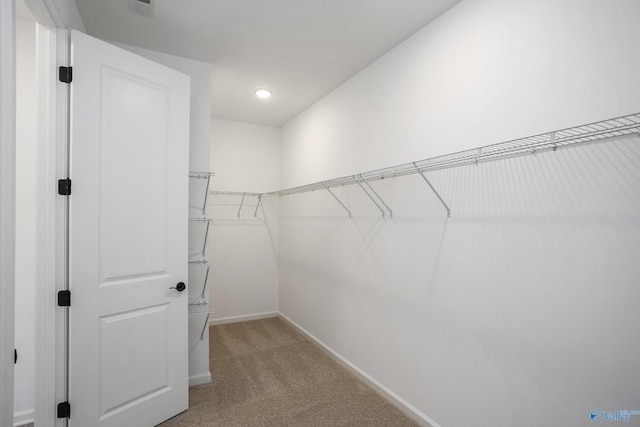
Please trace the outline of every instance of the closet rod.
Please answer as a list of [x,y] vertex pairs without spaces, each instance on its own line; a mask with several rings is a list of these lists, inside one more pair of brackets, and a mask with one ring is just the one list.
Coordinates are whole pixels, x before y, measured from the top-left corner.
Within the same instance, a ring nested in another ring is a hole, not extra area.
[[588,143],[599,142],[633,136],[640,136],[640,112],[615,118],[545,133],[439,156],[418,161],[380,169],[349,176],[337,178],[272,192],[266,194],[282,196],[355,184],[362,186],[362,182],[408,175],[472,164],[491,161],[530,154]]

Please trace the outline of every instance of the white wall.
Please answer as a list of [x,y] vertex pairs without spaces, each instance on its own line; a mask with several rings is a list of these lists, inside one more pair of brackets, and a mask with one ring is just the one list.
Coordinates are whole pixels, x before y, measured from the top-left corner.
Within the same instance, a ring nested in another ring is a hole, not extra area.
[[280,156],[280,129],[273,127],[219,119],[213,118],[211,128],[211,161],[212,169],[216,175],[214,179],[214,189],[221,191],[241,191],[263,193],[279,190]]
[[[277,197],[263,197],[257,211],[258,199],[254,196],[247,196],[243,202],[241,195],[210,195],[208,208],[209,216],[215,220],[210,228],[209,251],[210,260],[213,267],[209,284],[210,296],[216,315],[212,323],[218,323],[272,314],[277,311],[278,289],[277,250]],[[212,179],[211,189],[216,191],[261,193],[277,190],[279,186],[280,133],[278,128],[218,119],[213,119],[211,138],[211,166],[216,175]]]
[[640,58],[628,54],[636,49],[638,30],[633,23],[638,14],[638,1],[622,0],[614,3],[604,0],[531,1],[527,0],[464,0],[449,11],[283,127],[282,186],[287,187],[431,157],[470,148],[638,111],[638,98],[629,95],[640,91],[640,83],[635,71],[640,64]]
[[210,122],[211,112],[211,81],[212,65],[202,62],[128,45],[113,43],[125,49],[181,72],[191,77],[190,130],[190,171],[204,172],[209,171],[209,158],[211,126]]
[[[356,186],[335,190],[355,214],[352,220],[325,191],[280,198],[280,311],[432,421],[443,426],[587,425],[591,409],[636,409],[640,386],[638,311],[640,269],[635,254],[640,253],[640,143],[639,138],[430,173],[429,178],[453,210],[451,219],[418,176],[373,183],[394,211],[394,219],[385,219]],[[282,127],[281,185],[289,187],[640,111],[639,57],[630,55],[640,36],[635,20],[640,14],[640,3],[635,1],[577,0],[466,0]]]
[[15,345],[18,351],[18,362],[15,366],[14,403],[14,420],[18,425],[33,421],[34,416],[35,364],[35,292],[36,222],[35,218],[36,206],[36,68],[35,22],[16,20],[16,27],[16,172],[16,215],[15,234],[16,238],[15,253]]

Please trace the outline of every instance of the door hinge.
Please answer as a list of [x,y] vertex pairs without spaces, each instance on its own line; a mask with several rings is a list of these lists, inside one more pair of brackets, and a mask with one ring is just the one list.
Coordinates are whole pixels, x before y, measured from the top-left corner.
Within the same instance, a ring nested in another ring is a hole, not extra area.
[[57,302],[59,307],[70,307],[71,305],[71,292],[68,290],[63,290],[58,292],[58,300]]
[[71,83],[72,81],[72,68],[71,66],[67,67],[63,66],[59,66],[59,73],[58,77],[60,82],[67,83]]
[[14,349],[14,364],[18,363],[17,362],[18,357],[17,353],[17,349]]
[[64,195],[66,196],[71,195],[71,183],[72,185],[71,179],[67,178],[68,179],[62,179],[58,180],[58,194],[60,195]]
[[57,418],[70,418],[70,410],[71,412],[70,403],[68,402],[62,402],[57,405]]

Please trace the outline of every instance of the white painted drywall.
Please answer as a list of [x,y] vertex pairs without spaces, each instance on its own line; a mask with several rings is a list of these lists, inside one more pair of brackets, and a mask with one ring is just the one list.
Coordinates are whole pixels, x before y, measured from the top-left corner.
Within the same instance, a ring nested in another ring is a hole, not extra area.
[[[355,215],[351,220],[326,191],[280,198],[279,310],[435,423],[445,426],[587,425],[591,409],[636,409],[640,386],[640,334],[638,330],[640,227],[640,142],[639,138],[430,173],[429,178],[453,210],[450,218],[419,176],[400,178],[372,184],[394,211],[394,219],[384,219],[357,186],[335,190]],[[450,11],[357,75],[282,128],[281,186],[289,187],[640,111],[639,56],[630,55],[640,37],[638,1],[574,0],[464,0]]]
[[35,365],[35,272],[36,246],[36,95],[36,60],[35,23],[30,21],[16,20],[16,167],[15,280],[15,345],[18,352],[18,362],[15,366],[14,377],[14,421],[19,425],[33,421],[34,415],[35,381],[34,375]]
[[[278,227],[277,214],[278,197],[263,197],[258,207],[258,199],[254,196],[247,196],[243,202],[241,195],[210,195],[207,212],[214,221],[210,227],[209,250],[210,261],[213,266],[209,283],[210,300],[216,312],[213,322],[222,322],[232,319],[252,318],[256,315],[276,312],[278,292],[277,249]],[[212,178],[211,189],[219,191],[260,193],[273,191],[279,188],[280,133],[279,128],[218,119],[213,119],[211,138],[211,165],[216,175]]]
[[[119,46],[132,52],[179,71],[191,77],[190,130],[190,141],[189,170],[201,172],[210,171],[209,159],[211,124],[210,120],[211,110],[211,76],[212,68],[211,64],[132,46],[115,43]],[[210,381],[209,365],[208,334],[204,334],[204,338],[194,348],[190,348],[189,371],[190,385],[205,383]],[[201,217],[201,212],[190,210],[190,216]],[[195,332],[190,330],[190,334]]]
[[214,184],[215,190],[226,191],[241,191],[261,193],[279,190],[280,153],[280,129],[274,127],[213,118],[211,128],[211,165],[215,173]]
[[632,0],[611,2],[604,0],[541,0],[464,0],[440,17],[294,119],[283,127],[282,186],[289,187],[421,159],[546,131],[636,112],[638,101],[632,94],[640,93],[640,79],[636,78],[639,58],[628,54],[637,48],[638,30],[633,23],[638,15],[639,2]]
[[211,64],[206,63],[137,47],[118,43],[113,44],[181,72],[191,77],[190,132],[190,171],[200,171],[204,172],[209,170],[209,158],[211,125],[210,121],[211,113],[211,76],[212,68]]

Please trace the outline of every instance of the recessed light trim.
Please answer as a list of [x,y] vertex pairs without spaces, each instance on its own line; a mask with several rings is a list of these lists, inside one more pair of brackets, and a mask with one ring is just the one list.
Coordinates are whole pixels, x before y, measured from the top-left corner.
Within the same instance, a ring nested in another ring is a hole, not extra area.
[[262,99],[266,99],[272,96],[272,92],[270,90],[262,88],[255,90],[255,92],[256,96]]

